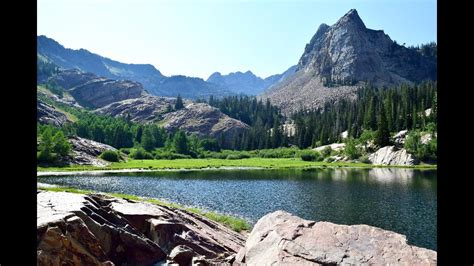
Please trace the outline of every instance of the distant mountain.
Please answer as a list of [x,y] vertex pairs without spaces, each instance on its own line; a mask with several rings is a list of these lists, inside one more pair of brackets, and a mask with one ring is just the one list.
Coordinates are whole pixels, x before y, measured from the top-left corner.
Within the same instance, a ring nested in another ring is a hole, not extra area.
[[[206,98],[210,95],[217,97],[227,95],[233,95],[234,93],[219,85],[208,83],[199,78],[179,76],[166,77],[158,70],[153,66],[149,64],[128,64],[119,62],[90,52],[84,49],[77,50],[66,48],[54,40],[45,36],[37,36],[37,46],[38,60],[45,62],[50,62],[55,64],[63,69],[78,69],[84,72],[90,72],[102,77],[105,77],[117,80],[129,80],[139,82],[152,94],[160,96],[175,97],[179,94],[183,97],[192,99],[199,98]],[[40,75],[39,79],[44,78]]]
[[226,87],[233,92],[239,94],[254,95],[258,95],[266,89],[283,80],[290,75],[294,73],[296,66],[292,66],[282,74],[273,75],[264,79],[257,76],[250,71],[244,73],[239,71],[237,72],[233,72],[227,75],[223,75],[218,72],[213,73],[207,80],[208,82],[220,85]]
[[314,108],[321,107],[326,101],[336,101],[342,97],[353,97],[355,89],[360,85],[370,83],[376,86],[394,85],[405,83],[411,84],[426,80],[436,80],[437,72],[436,56],[429,56],[429,53],[422,53],[420,49],[412,49],[399,45],[381,30],[374,30],[366,28],[356,10],[352,9],[332,26],[322,24],[305,48],[296,68],[295,74],[262,94],[260,98],[269,98],[271,102],[282,107],[284,112],[289,113],[301,108]]

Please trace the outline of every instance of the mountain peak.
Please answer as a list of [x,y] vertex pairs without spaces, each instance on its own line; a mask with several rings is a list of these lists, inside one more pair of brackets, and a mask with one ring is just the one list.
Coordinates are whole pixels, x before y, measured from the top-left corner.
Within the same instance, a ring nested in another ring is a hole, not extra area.
[[351,9],[342,17],[340,18],[336,24],[341,25],[352,24],[365,28],[365,25],[359,15],[356,9]]

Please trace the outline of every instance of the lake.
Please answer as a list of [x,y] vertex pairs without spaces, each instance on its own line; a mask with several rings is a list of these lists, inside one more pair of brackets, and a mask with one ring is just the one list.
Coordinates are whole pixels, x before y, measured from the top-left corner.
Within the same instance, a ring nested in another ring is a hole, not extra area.
[[39,177],[38,182],[106,192],[116,192],[156,198],[189,206],[202,208],[245,218],[253,224],[265,214],[281,209],[306,219],[318,221],[326,221],[342,224],[366,224],[397,232],[406,235],[410,244],[437,250],[437,170],[419,170],[399,168],[382,168],[364,169],[334,168],[305,170],[298,169],[286,170],[229,170],[149,172],[113,175],[108,174],[89,176],[84,175],[55,177]]

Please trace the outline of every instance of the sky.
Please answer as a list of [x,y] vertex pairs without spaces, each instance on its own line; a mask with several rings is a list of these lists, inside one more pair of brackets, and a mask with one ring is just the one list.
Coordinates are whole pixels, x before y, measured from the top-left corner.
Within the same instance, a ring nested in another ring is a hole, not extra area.
[[225,74],[232,72],[249,70],[262,78],[283,72],[291,66],[297,63],[305,47],[321,23],[331,25],[351,9],[355,8],[367,27],[373,29],[382,30],[400,44],[415,45],[437,40],[437,11],[436,0],[262,0],[51,0],[37,0],[37,34],[53,38],[67,48],[78,49],[83,48],[103,56],[125,63],[143,63],[152,64],[166,76],[177,75],[195,76],[205,79],[216,71]]

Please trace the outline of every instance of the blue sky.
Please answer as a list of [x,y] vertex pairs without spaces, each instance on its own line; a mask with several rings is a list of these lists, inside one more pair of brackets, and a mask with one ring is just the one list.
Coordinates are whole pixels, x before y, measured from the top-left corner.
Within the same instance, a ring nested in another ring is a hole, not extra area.
[[400,44],[415,45],[437,40],[437,12],[436,1],[430,0],[311,0],[203,0],[38,0],[38,35],[45,35],[56,40],[68,48],[78,49],[83,48],[95,53],[126,63],[151,63],[166,76],[179,74],[207,79],[209,75],[216,71],[226,74],[230,72],[251,70],[255,74],[264,78],[270,75],[280,73],[297,63],[305,47],[321,23],[332,25],[350,9],[355,8],[368,28],[381,29]]

